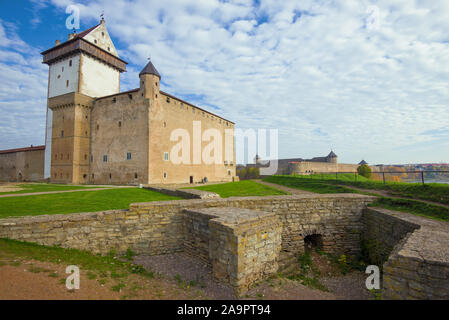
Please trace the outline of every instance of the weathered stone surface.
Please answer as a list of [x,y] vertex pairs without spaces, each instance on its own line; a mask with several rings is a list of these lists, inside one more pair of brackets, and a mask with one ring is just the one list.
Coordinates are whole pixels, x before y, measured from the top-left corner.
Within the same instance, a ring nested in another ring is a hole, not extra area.
[[217,193],[206,191],[195,189],[180,189],[163,187],[159,187],[147,185],[145,185],[144,188],[147,189],[165,194],[180,197],[186,199],[209,199],[220,198],[220,197]]
[[435,220],[400,212],[377,208],[365,209],[363,214],[364,226],[363,241],[369,256],[373,259],[373,263],[383,263],[383,297],[387,299],[449,299],[449,223]]
[[362,211],[375,198],[354,194],[303,194],[284,196],[252,197],[182,200],[131,204],[129,210],[114,210],[102,212],[0,219],[0,237],[8,238],[64,247],[89,250],[98,253],[106,253],[112,249],[123,253],[128,247],[138,253],[153,254],[163,254],[184,251],[212,265],[217,278],[228,281],[241,293],[253,283],[278,270],[288,270],[294,261],[297,254],[304,251],[304,238],[309,235],[318,234],[322,236],[324,250],[331,253],[354,256],[360,253],[360,241],[363,228]]

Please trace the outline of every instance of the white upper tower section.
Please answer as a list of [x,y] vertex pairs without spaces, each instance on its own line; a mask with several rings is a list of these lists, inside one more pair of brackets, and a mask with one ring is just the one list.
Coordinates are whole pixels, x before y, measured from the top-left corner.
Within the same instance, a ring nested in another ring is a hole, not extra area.
[[56,46],[42,53],[44,56],[44,63],[49,64],[49,75],[48,98],[50,98],[73,92],[78,92],[93,97],[99,97],[119,93],[120,91],[120,73],[126,71],[126,62],[119,58],[117,51],[107,30],[104,19],[99,24],[89,29],[78,34],[69,34],[68,40],[63,43],[57,41]]

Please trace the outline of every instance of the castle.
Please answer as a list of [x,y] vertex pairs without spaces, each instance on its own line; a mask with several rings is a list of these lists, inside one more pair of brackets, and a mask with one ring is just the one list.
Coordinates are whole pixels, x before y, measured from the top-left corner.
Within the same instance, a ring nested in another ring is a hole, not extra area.
[[[40,180],[45,178],[56,183],[95,184],[143,184],[166,183],[194,183],[204,181],[231,181],[235,180],[234,123],[220,116],[207,111],[160,90],[161,76],[150,60],[139,74],[140,86],[130,91],[120,92],[120,74],[126,71],[127,62],[120,58],[107,30],[104,19],[99,24],[83,32],[70,34],[66,42],[56,41],[55,46],[43,52],[43,62],[49,66],[45,155],[40,145],[40,152],[34,161],[45,163],[44,168],[35,168],[35,172],[25,174],[25,167],[15,161],[17,150],[3,150],[0,154],[0,180]],[[173,149],[180,139],[183,147],[181,151],[183,160],[180,164],[172,161]],[[200,160],[205,148],[218,160],[208,164]],[[220,146],[220,150],[208,147],[211,143]],[[35,150],[21,149],[21,153]],[[183,142],[182,137],[186,136],[190,139]],[[204,134],[211,131],[217,135]]]
[[363,159],[359,164],[346,164],[338,162],[338,157],[332,150],[327,156],[321,157],[315,157],[311,159],[295,158],[271,160],[263,161],[257,154],[254,160],[254,164],[247,164],[247,167],[255,167],[259,168],[273,166],[272,162],[277,160],[277,170],[275,174],[309,175],[316,173],[354,172],[357,172],[358,165],[367,164]]

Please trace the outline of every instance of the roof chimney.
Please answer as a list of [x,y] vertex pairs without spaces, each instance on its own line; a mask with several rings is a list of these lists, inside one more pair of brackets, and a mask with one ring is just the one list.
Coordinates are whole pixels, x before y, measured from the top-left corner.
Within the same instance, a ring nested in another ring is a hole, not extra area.
[[55,42],[55,46],[57,46],[61,44],[61,41],[60,40],[56,40]]

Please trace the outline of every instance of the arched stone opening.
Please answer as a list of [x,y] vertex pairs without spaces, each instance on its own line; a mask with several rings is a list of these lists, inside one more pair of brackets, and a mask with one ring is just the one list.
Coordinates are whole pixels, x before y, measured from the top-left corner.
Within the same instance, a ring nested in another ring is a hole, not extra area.
[[309,252],[316,249],[322,250],[323,248],[323,244],[322,235],[320,234],[310,234],[312,235],[307,235],[304,239],[304,248],[306,252]]

